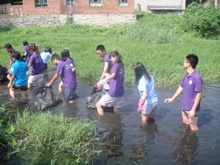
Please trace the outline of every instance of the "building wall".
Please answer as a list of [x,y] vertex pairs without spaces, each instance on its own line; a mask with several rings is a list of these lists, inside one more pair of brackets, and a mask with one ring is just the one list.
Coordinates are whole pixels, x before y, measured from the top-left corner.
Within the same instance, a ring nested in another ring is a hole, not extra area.
[[149,6],[160,6],[165,8],[167,7],[171,7],[169,6],[180,8],[180,7],[184,10],[185,10],[186,4],[186,0],[135,0],[135,10],[139,10],[138,9],[139,4],[141,6],[141,10],[145,12],[148,12],[149,10]]
[[35,7],[35,0],[23,0],[23,5],[13,5],[7,4],[7,14],[0,14],[0,20],[1,18],[0,26],[6,26],[27,27],[44,27],[57,25],[61,25],[65,23],[67,19],[71,19],[74,23],[81,24],[97,25],[98,26],[107,27],[116,24],[121,24],[134,23],[136,19],[134,8],[134,0],[129,0],[127,6],[118,6],[118,0],[102,0],[102,6],[90,6],[89,0],[75,0],[74,6],[66,6],[66,0],[48,0],[48,7]]

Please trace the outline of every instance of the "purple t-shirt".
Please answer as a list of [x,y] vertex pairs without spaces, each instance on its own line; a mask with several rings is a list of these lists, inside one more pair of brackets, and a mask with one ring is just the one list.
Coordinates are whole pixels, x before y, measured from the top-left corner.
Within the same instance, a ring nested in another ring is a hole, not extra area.
[[13,49],[11,53],[9,53],[10,57],[10,62],[11,60],[12,64],[16,62],[12,59],[12,54],[13,52],[17,52],[18,51]]
[[105,54],[103,58],[103,67],[104,69],[104,65],[106,61],[109,65],[108,70],[108,74],[110,71],[111,65],[111,61],[109,55],[107,54]]
[[113,97],[119,97],[123,95],[124,95],[124,85],[123,87],[124,79],[124,69],[123,65],[118,63],[114,63],[111,67],[110,74],[115,73],[115,77],[112,79],[110,79],[109,84],[110,90],[109,88],[108,94]]
[[42,59],[40,55],[41,54],[39,54],[36,52],[34,52],[31,56],[29,60],[29,64],[33,65],[30,67],[32,68],[31,71],[31,75],[35,75],[42,74],[43,72],[43,68],[44,64]]
[[[187,72],[186,74],[185,74],[180,84],[183,88],[182,100],[181,107],[182,110],[186,110],[190,111],[193,106],[195,100],[196,94],[196,92],[202,92],[202,87],[203,81],[200,75],[197,71],[194,71],[189,77]],[[196,109],[196,110],[200,110],[200,103],[199,103]]]
[[67,89],[71,89],[76,87],[77,86],[76,75],[76,71],[73,72],[72,69],[75,68],[75,64],[74,63],[71,59],[67,58],[66,61],[59,61],[56,71],[56,75],[57,74],[61,76],[61,81],[62,79],[65,88]]
[[26,61],[29,61],[31,55],[28,50],[28,45],[25,45],[23,48],[23,52],[26,53]]

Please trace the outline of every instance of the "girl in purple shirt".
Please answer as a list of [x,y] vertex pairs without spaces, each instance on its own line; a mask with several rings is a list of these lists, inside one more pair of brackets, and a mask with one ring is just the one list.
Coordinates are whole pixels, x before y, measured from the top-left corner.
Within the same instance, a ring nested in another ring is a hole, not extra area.
[[42,87],[43,77],[43,66],[44,64],[37,47],[36,44],[32,43],[29,47],[28,50],[31,55],[28,65],[29,69],[31,66],[31,71],[30,75],[28,79],[28,88],[30,88],[32,84],[36,82],[38,86],[38,87]]
[[103,84],[107,81],[109,80],[109,84],[110,88],[107,94],[106,94],[98,101],[96,105],[97,109],[99,115],[104,115],[104,111],[102,107],[103,106],[108,107],[112,107],[114,108],[114,112],[118,113],[122,103],[123,103],[124,99],[123,97],[124,93],[124,85],[123,87],[124,79],[124,67],[122,62],[122,58],[120,54],[116,51],[114,51],[109,54],[112,64],[110,71],[110,76],[109,76],[102,80],[100,81],[103,81]]

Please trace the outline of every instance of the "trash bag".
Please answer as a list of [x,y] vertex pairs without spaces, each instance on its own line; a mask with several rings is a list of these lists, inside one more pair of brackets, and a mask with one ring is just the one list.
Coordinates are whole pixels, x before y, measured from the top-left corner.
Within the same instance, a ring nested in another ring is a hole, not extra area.
[[[93,85],[90,93],[88,97],[87,98],[87,102],[86,100],[87,106],[87,108],[96,109],[96,104],[100,99],[100,98],[106,94],[107,92],[107,90],[102,89],[98,89],[96,85],[94,85],[94,87]],[[103,107],[104,109],[109,110],[113,109],[113,107]]]
[[6,68],[1,65],[0,66],[0,84],[6,81],[8,81],[7,76],[8,72],[7,68]]
[[37,107],[37,110],[41,111],[45,110],[62,102],[62,100],[58,95],[53,92],[51,88],[44,88],[42,92],[37,95],[37,98],[34,103],[35,107]]

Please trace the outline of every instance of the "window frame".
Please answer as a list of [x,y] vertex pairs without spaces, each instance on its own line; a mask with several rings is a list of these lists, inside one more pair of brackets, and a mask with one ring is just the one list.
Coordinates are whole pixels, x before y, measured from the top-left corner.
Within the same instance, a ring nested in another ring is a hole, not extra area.
[[[93,0],[88,1],[90,2],[90,6],[102,6],[102,0]],[[96,3],[95,1],[96,1],[97,1]],[[100,1],[99,3],[98,1]]]
[[[48,0],[35,0],[35,7],[48,7]],[[45,3],[45,1],[46,1],[46,2]]]
[[[120,6],[128,6],[128,0],[118,0],[119,7]],[[125,3],[125,1],[126,1],[126,2]]]
[[74,6],[74,2],[76,1],[72,0],[66,0],[66,6],[70,7],[73,6]]
[[2,4],[1,6],[0,4],[0,14],[7,14],[6,4]]

